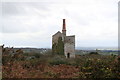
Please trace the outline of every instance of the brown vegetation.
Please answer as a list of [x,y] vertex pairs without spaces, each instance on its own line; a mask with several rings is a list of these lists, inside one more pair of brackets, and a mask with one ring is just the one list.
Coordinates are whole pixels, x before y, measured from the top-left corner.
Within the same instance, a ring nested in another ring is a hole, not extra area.
[[120,63],[118,56],[110,55],[109,56],[103,55],[98,55],[94,54],[90,55],[77,55],[75,59],[67,59],[62,55],[52,55],[51,52],[50,52],[43,55],[43,54],[30,53],[26,53],[18,54],[18,56],[14,57],[10,54],[3,54],[3,68],[2,66],[3,72],[3,78],[120,78],[120,72],[119,74],[120,69],[120,65],[117,64]]

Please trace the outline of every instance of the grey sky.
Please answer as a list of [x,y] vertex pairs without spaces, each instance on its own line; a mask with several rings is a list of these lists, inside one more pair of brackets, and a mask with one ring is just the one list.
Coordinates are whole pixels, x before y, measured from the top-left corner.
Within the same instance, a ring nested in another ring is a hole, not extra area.
[[57,31],[61,31],[62,27],[62,19],[65,18],[66,20],[67,30],[67,34],[70,35],[76,35],[76,45],[77,47],[84,46],[82,47],[109,46],[118,46],[118,0],[58,0],[37,0],[33,1],[33,0],[20,1],[14,0],[11,3],[10,0],[4,0],[6,1],[2,1],[1,7],[2,11],[2,24],[0,27],[0,36],[3,40],[0,40],[0,44],[4,44],[3,43],[7,46],[26,47],[51,47],[51,41],[52,35],[56,33]]

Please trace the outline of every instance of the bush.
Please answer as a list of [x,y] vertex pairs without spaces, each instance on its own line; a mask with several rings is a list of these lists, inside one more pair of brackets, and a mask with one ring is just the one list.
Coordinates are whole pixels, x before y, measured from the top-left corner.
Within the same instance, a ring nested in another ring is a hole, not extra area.
[[64,58],[58,57],[53,58],[49,63],[52,65],[56,65],[63,64],[69,64]]
[[68,64],[68,62],[61,60],[58,60],[50,62],[51,65],[55,65],[64,64]]
[[2,64],[4,65],[9,62],[13,60],[12,59],[11,55],[3,55],[2,58]]
[[98,55],[98,52],[91,52],[88,54],[92,55],[93,54]]
[[39,58],[43,55],[39,53],[35,53],[33,56],[37,57],[35,58]]
[[[46,64],[46,60],[41,58],[37,59],[37,58],[33,59],[32,59],[25,61],[23,65],[22,64],[23,68],[34,68],[32,67],[36,68],[37,66],[44,65]],[[40,68],[43,69],[43,68],[44,67]]]
[[25,59],[25,57],[21,54],[9,54],[5,55],[2,55],[2,63],[3,65],[9,62],[16,61],[24,61]]
[[85,61],[84,64],[80,69],[86,78],[115,78],[116,77],[114,72],[112,71],[111,66],[108,66],[111,65],[110,61],[108,65],[108,63],[109,62],[101,59],[89,59]]

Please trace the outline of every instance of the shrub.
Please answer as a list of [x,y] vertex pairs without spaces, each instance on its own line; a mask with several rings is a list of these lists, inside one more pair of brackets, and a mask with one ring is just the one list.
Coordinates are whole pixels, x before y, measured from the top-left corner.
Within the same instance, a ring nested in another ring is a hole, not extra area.
[[[38,58],[40,59],[34,58],[36,59],[32,59],[25,61],[23,65],[22,64],[23,68],[28,68],[32,67],[36,68],[37,66],[44,65],[46,64],[46,60],[44,59],[42,59]],[[43,68],[42,67],[42,69],[43,69]]]
[[25,57],[21,54],[9,54],[5,55],[2,55],[2,63],[3,65],[9,62],[16,61],[24,61],[25,59]]
[[44,71],[44,75],[45,75],[50,78],[59,78],[60,75],[58,73],[54,73],[49,71],[45,72]]
[[37,57],[35,58],[39,58],[43,55],[39,53],[35,53],[33,56]]
[[92,55],[93,54],[98,55],[98,52],[91,52],[88,54]]
[[69,63],[63,60],[54,60],[49,63],[52,65],[56,65],[63,64],[67,64]]
[[25,60],[37,59],[43,57],[43,54],[37,53],[24,53],[23,55],[25,58]]
[[115,74],[116,73],[112,72],[112,70],[109,65],[111,65],[110,61],[108,65],[108,61],[106,61],[99,59],[89,59],[85,61],[84,64],[80,69],[82,72],[83,73],[84,73],[86,78],[115,78]]
[[69,64],[65,59],[57,56],[58,57],[53,58],[49,63],[52,65],[56,65],[63,64]]
[[13,60],[12,59],[11,55],[3,55],[2,58],[2,64],[4,65],[9,62]]

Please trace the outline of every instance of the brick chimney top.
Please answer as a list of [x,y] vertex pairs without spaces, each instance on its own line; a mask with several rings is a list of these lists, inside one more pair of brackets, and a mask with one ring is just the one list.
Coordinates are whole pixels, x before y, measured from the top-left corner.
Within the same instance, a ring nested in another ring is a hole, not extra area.
[[66,35],[66,26],[65,19],[63,19],[63,26],[62,31],[63,35],[67,36]]
[[66,30],[66,23],[64,18],[63,20],[63,29],[61,30]]

